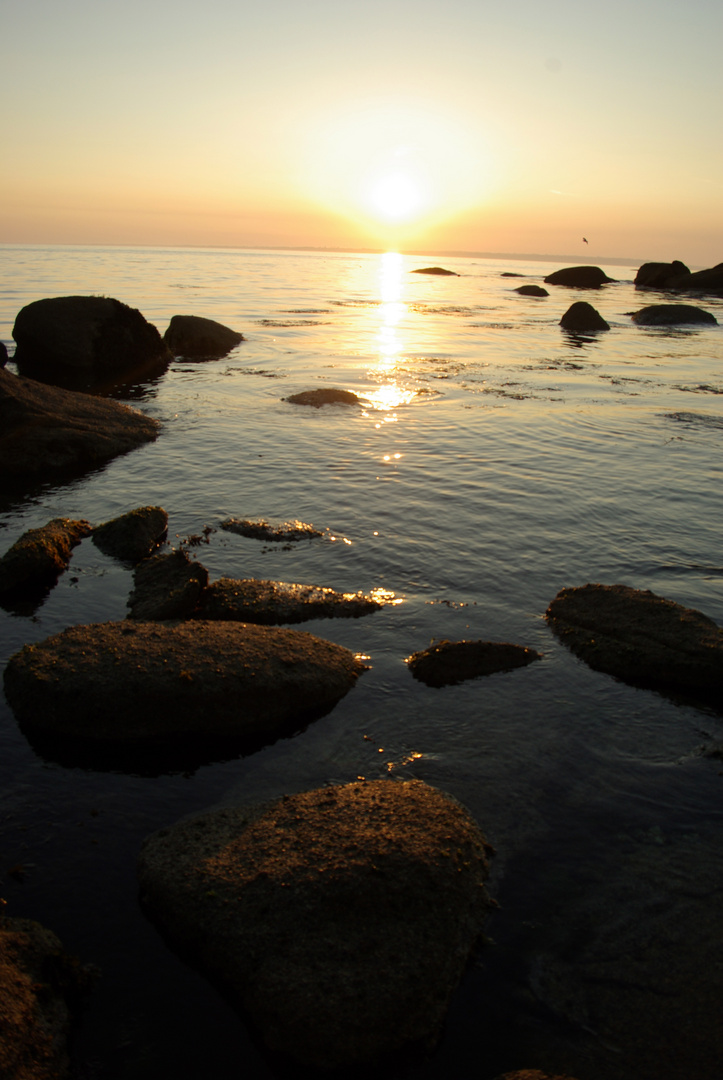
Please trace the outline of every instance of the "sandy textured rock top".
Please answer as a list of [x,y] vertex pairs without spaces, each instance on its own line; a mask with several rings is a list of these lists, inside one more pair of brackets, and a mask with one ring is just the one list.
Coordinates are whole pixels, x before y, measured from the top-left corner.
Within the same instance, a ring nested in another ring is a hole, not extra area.
[[384,604],[379,600],[362,593],[342,593],[326,587],[280,582],[258,579],[236,579],[222,578],[210,584],[203,593],[199,613],[204,619],[239,620],[268,625],[296,623],[316,618],[357,617],[379,610]]
[[307,1064],[326,1067],[369,1060],[411,1041],[433,1042],[470,950],[478,936],[489,902],[483,885],[488,869],[485,839],[467,811],[455,799],[419,781],[382,780],[329,787],[286,797],[258,809],[223,809],[160,831],[146,840],[138,864],[143,903],[178,947],[191,953],[204,971],[227,988],[236,1004],[249,1011],[269,1046]]

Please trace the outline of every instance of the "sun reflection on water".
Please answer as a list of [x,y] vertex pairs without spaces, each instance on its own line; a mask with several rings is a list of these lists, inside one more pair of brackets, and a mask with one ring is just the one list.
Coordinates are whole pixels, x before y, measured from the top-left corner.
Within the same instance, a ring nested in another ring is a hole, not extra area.
[[381,385],[375,390],[366,395],[373,409],[388,413],[400,406],[410,403],[415,398],[415,391],[404,386],[395,376],[403,350],[402,323],[408,313],[408,305],[404,300],[404,257],[396,252],[386,252],[381,256],[378,266],[378,284],[381,302],[377,310],[380,319],[375,341],[378,358],[377,366],[369,373]]

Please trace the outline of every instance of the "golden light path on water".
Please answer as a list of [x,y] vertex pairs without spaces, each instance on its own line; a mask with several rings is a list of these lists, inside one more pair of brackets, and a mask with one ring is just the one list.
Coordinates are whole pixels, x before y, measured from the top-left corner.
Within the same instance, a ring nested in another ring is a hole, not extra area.
[[383,422],[396,422],[393,410],[404,404],[408,404],[415,397],[415,391],[404,387],[396,376],[400,358],[405,351],[400,325],[408,313],[408,305],[403,301],[404,287],[404,256],[395,252],[387,252],[380,257],[378,268],[378,284],[381,304],[373,310],[379,319],[375,340],[378,357],[376,368],[370,373],[380,384],[378,388],[367,395],[374,409],[386,413]]

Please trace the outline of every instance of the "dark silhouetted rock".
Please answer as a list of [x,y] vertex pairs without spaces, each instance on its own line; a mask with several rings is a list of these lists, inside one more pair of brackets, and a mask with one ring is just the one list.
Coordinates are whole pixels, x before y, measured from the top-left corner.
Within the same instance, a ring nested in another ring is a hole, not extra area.
[[256,624],[273,625],[296,623],[316,618],[357,617],[371,613],[384,606],[382,601],[361,593],[339,593],[330,588],[257,579],[234,579],[222,578],[210,584],[203,594],[197,613],[201,619],[249,621]]
[[0,342],[0,368],[4,368],[6,366],[8,359],[8,354],[7,349],[4,342]]
[[694,305],[682,304],[662,304],[647,306],[631,314],[632,321],[639,325],[648,326],[665,326],[687,324],[717,325],[717,320],[713,314]]
[[467,679],[525,666],[542,657],[534,650],[513,644],[479,641],[464,641],[452,642],[444,640],[410,656],[407,661],[410,670],[415,677],[430,686],[437,687],[455,684]]
[[98,742],[149,744],[220,738],[273,740],[298,720],[327,711],[352,688],[365,666],[347,649],[300,631],[222,622],[143,623],[127,621],[72,627],[37,644],[27,645],[10,659],[4,674],[6,696],[21,726],[29,731]]
[[72,296],[38,300],[24,307],[16,317],[13,333],[17,346],[14,358],[20,373],[50,382],[82,377],[91,383],[117,377],[142,377],[163,369],[170,359],[171,354],[155,326],[150,324],[139,311],[111,298],[96,296]]
[[410,271],[413,273],[443,276],[459,276],[459,274],[450,270],[437,266],[433,266],[430,267],[421,268]]
[[93,531],[88,521],[56,518],[39,528],[29,530],[20,537],[0,560],[0,596],[12,596],[22,592],[40,589],[55,582],[60,574],[65,570],[71,558],[72,548]]
[[574,333],[609,330],[610,326],[607,322],[593,306],[586,302],[579,301],[571,305],[559,321],[564,330]]
[[723,296],[723,262],[714,267],[691,273],[688,278],[680,280],[673,288],[683,291],[697,292],[719,296]]
[[509,1072],[496,1078],[496,1080],[576,1080],[565,1073],[565,1075],[559,1074],[551,1075],[535,1069],[530,1070],[525,1069]]
[[42,925],[29,919],[0,917],[0,1076],[5,1080],[64,1080],[70,1076],[70,1061],[67,1048],[67,1038],[71,1023],[72,1007],[91,981],[88,973],[66,953],[57,937]]
[[228,352],[244,340],[244,335],[213,320],[197,316],[175,315],[172,319],[162,339],[174,355],[196,359],[203,358],[217,358],[225,356]]
[[50,386],[0,370],[0,476],[8,485],[84,472],[158,437],[158,421],[118,403]]
[[161,507],[143,507],[136,509],[98,526],[93,529],[93,541],[103,553],[119,560],[130,563],[137,563],[146,558],[164,541],[167,532],[168,514]]
[[265,519],[258,519],[254,520],[230,518],[220,524],[222,529],[250,538],[276,542],[287,542],[323,536],[324,532],[309,524],[296,520],[272,524]]
[[128,601],[129,618],[144,621],[160,621],[187,618],[193,613],[208,582],[208,572],[201,564],[191,559],[183,549],[168,554],[156,555],[139,563],[134,572],[134,586]]
[[608,277],[601,268],[590,265],[564,268],[551,274],[544,278],[545,283],[578,288],[598,288],[615,280]]
[[319,408],[326,405],[340,404],[345,405],[359,405],[360,401],[356,394],[349,391],[330,388],[322,388],[301,392],[290,396],[284,400],[291,403]]
[[513,290],[523,296],[545,297],[549,296],[549,292],[540,286],[534,285],[524,285]]
[[256,1025],[268,1047],[308,1066],[325,1068],[371,1062],[407,1044],[435,1044],[451,997],[478,936],[490,902],[484,889],[490,848],[471,816],[455,799],[419,781],[380,780],[335,786],[289,796],[262,807],[222,809],[159,831],[145,841],[138,861],[141,902],[170,942],[199,966]]
[[561,641],[592,668],[614,675],[630,683],[679,691],[723,703],[723,630],[699,611],[687,608],[652,593],[621,585],[588,584],[582,587],[563,589],[547,608],[546,618]]
[[634,283],[636,288],[667,289],[671,281],[685,279],[691,274],[687,266],[678,260],[669,263],[650,262],[642,265],[637,272]]

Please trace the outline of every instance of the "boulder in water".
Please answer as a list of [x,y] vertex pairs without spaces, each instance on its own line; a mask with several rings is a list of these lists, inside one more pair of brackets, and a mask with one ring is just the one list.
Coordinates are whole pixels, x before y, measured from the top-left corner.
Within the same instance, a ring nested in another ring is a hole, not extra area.
[[211,319],[189,315],[175,315],[172,319],[162,339],[174,356],[198,359],[223,357],[245,339],[242,334]]
[[515,288],[514,291],[523,296],[544,297],[549,296],[549,292],[540,286],[529,284],[530,285],[525,285]]
[[142,904],[170,942],[200,967],[256,1025],[268,1047],[310,1067],[329,1068],[372,1062],[407,1044],[433,1045],[438,1038],[450,998],[480,933],[490,902],[484,889],[490,849],[472,817],[454,798],[420,781],[381,780],[323,787],[255,808],[226,808],[183,822],[149,836],[141,849],[138,871]]
[[56,581],[58,577],[66,568],[70,560],[73,547],[93,531],[88,521],[56,518],[39,528],[28,530],[11,547],[0,560],[0,596],[6,597],[43,589]]
[[320,388],[314,390],[304,391],[290,396],[284,400],[294,404],[309,406],[320,408],[326,405],[359,405],[360,401],[356,394],[350,391],[331,388]]
[[482,641],[452,641],[444,640],[411,655],[407,660],[408,667],[415,677],[430,686],[437,687],[459,683],[464,680],[508,670],[527,665],[542,658],[535,650],[514,644]]
[[168,514],[161,507],[141,507],[95,527],[93,531],[93,541],[104,554],[124,562],[135,564],[148,557],[163,541],[167,532]]
[[181,548],[168,554],[159,554],[140,562],[134,572],[134,587],[128,600],[129,618],[141,621],[161,621],[188,618],[194,611],[208,582],[208,570],[192,558]]
[[560,327],[572,333],[581,333],[593,331],[602,331],[609,330],[610,326],[595,308],[587,302],[580,301],[571,305],[560,320]]
[[326,587],[255,579],[236,579],[222,578],[210,584],[204,591],[197,612],[201,619],[246,621],[266,625],[291,624],[318,618],[350,617],[354,618],[379,610],[383,605],[383,601],[362,593],[342,593]]
[[568,267],[556,271],[544,278],[545,283],[578,288],[600,288],[603,284],[610,283],[615,280],[608,277],[601,268],[590,265],[584,265],[575,267]]
[[632,321],[638,325],[649,326],[664,326],[689,324],[710,325],[717,325],[717,320],[713,314],[694,305],[682,304],[661,304],[647,306],[631,314]]

